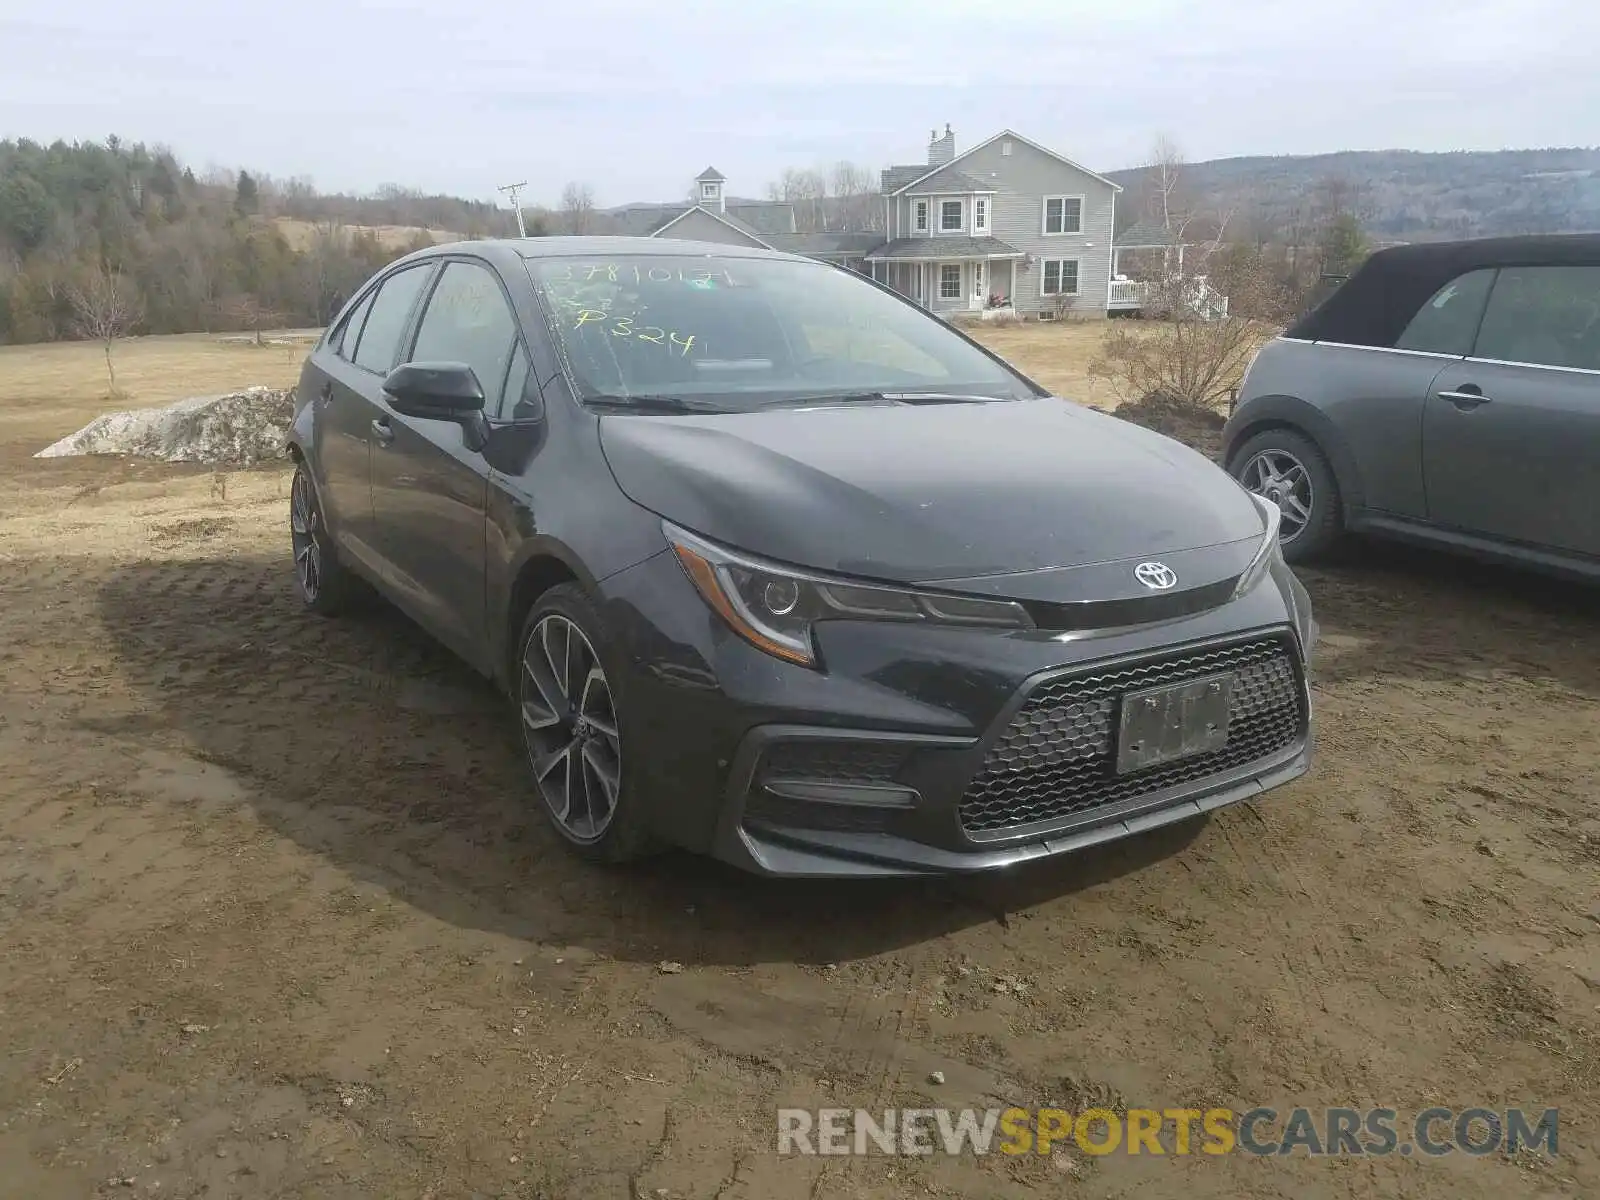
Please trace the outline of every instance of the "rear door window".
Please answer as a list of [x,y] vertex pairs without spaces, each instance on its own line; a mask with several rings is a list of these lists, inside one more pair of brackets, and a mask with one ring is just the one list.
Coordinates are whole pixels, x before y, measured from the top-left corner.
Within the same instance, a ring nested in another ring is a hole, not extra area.
[[1495,274],[1495,269],[1480,269],[1459,276],[1441,288],[1419,309],[1396,342],[1396,348],[1461,356],[1471,353],[1474,339]]
[[387,373],[395,364],[403,335],[416,300],[431,271],[431,264],[419,264],[396,273],[383,282],[371,304],[353,360],[359,366],[378,373]]
[[373,295],[369,294],[359,304],[344,323],[336,337],[331,340],[340,358],[353,362],[363,323],[372,305]]
[[1600,370],[1600,267],[1591,266],[1517,267],[1501,269],[1489,300],[1473,352],[1475,357],[1547,366]]

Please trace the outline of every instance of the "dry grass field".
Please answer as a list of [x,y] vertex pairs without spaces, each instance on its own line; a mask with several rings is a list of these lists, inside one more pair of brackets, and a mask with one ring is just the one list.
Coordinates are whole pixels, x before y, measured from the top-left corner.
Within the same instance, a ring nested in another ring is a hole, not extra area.
[[[81,344],[0,350],[0,1198],[167,1197],[588,1200],[837,1200],[857,1197],[1550,1200],[1600,1195],[1600,623],[1593,594],[1429,556],[1369,549],[1304,575],[1324,628],[1313,675],[1319,758],[1305,780],[1205,822],[1000,878],[853,886],[757,882],[682,855],[615,872],[574,862],[533,811],[512,724],[499,697],[391,610],[330,622],[302,613],[291,587],[285,473],[30,456],[106,409],[295,378],[299,351],[192,337],[134,340],[116,351],[126,397],[108,405],[98,350]],[[774,1152],[776,1107],[1003,1104],[1129,1107],[1561,1107],[1560,1156],[1332,1159],[1086,1155],[780,1159]],[[1097,326],[992,330],[984,336],[1037,378],[1079,397]]]
[[[427,234],[435,244],[461,241],[465,235],[451,231],[414,226],[392,225],[367,226],[340,225],[346,237],[351,237],[358,233],[368,233],[375,237],[381,246],[389,250],[398,250],[408,245],[420,234]],[[311,245],[319,228],[318,223],[279,216],[272,222],[294,250],[303,251]]]
[[1055,393],[1099,408],[1116,408],[1116,400],[1105,381],[1092,378],[1088,372],[1107,327],[1104,322],[1080,321],[1047,325],[1023,323],[972,328],[966,330],[991,349],[1021,367],[1032,378]]

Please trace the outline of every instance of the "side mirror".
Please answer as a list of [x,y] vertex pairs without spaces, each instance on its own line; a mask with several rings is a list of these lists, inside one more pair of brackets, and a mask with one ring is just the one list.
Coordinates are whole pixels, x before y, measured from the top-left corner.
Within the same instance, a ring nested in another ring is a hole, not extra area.
[[384,381],[383,388],[396,412],[407,416],[466,424],[476,415],[481,419],[486,396],[472,368],[464,363],[448,362],[414,362],[400,365],[392,370]]

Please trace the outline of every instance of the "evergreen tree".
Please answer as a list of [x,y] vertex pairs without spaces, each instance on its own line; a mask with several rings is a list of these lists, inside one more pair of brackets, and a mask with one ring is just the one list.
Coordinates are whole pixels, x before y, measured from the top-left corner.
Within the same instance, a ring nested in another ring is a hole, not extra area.
[[259,209],[259,198],[257,182],[247,171],[241,171],[238,176],[234,210],[243,216],[255,215]]

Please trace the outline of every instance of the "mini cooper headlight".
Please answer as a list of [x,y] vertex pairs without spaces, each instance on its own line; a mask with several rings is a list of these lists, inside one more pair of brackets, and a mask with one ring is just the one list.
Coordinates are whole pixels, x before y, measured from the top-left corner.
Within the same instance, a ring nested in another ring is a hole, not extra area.
[[1280,553],[1279,534],[1282,514],[1276,505],[1254,493],[1249,493],[1263,516],[1266,527],[1260,544],[1247,567],[1238,580],[1232,598],[1237,599],[1245,595],[1261,582],[1270,569],[1273,561]]
[[811,627],[821,620],[850,620],[912,622],[1011,629],[1032,628],[1033,622],[1022,605],[1008,601],[905,590],[802,572],[723,548],[665,522],[662,529],[684,569],[706,602],[739,634],[761,650],[785,660],[807,666],[817,665]]

